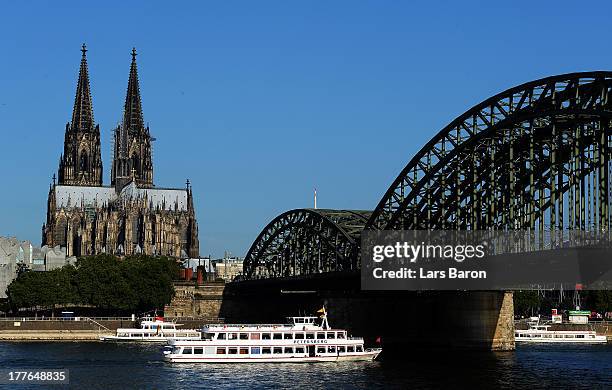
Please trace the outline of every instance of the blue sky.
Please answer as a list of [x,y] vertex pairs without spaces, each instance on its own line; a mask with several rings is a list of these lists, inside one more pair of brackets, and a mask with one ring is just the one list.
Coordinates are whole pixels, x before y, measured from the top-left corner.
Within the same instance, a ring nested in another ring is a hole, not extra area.
[[157,140],[154,153],[155,183],[165,187],[183,187],[186,178],[192,180],[200,229],[201,255],[222,256],[224,251],[243,256],[261,229],[279,213],[293,208],[312,207],[313,186],[317,188],[319,208],[372,209],[412,155],[448,122],[485,98],[520,83],[549,75],[586,70],[612,69],[612,25],[609,21],[612,5],[593,2],[588,6],[572,2],[476,2],[340,1],[318,2],[225,1],[173,4],[169,2],[48,2],[3,2],[0,13],[0,124],[1,144],[0,234],[40,242],[40,228],[44,221],[48,186],[62,151],[64,127],[71,115],[82,42],[87,42],[95,121],[101,125],[105,183],[109,183],[110,131],[121,119],[132,46],[137,47],[144,116]]

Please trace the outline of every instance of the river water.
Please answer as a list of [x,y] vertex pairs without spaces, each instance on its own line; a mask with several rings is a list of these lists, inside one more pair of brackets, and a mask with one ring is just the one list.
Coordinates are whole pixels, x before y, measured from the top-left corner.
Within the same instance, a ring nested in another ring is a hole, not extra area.
[[[221,389],[294,388],[325,389],[356,388],[364,389],[447,388],[470,387],[478,389],[499,388],[515,389],[520,388],[612,388],[612,345],[518,345],[516,352],[498,353],[456,353],[442,352],[428,355],[407,351],[407,360],[391,362],[357,362],[290,364],[231,364],[185,365],[165,363],[162,359],[159,345],[95,343],[36,343],[0,343],[0,368],[10,369],[36,368],[40,369],[69,368],[70,385],[56,385],[52,388],[99,389],[177,389],[217,388]],[[38,385],[9,386],[3,388],[23,388],[40,389],[45,387]]]

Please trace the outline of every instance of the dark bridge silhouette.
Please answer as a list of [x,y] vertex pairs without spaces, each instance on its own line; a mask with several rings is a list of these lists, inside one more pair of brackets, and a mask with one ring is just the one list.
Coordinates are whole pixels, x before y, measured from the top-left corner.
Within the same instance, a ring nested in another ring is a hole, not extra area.
[[244,274],[246,279],[270,278],[359,269],[359,238],[361,229],[393,230],[397,229],[528,230],[542,235],[557,231],[577,230],[606,232],[610,230],[610,125],[612,118],[612,72],[601,71],[569,74],[550,77],[523,84],[496,95],[475,106],[454,120],[427,143],[410,161],[389,188],[373,212],[358,211],[298,209],[282,214],[271,222],[256,239],[246,256]]
[[[359,296],[360,306],[375,309],[359,290],[356,273],[359,269],[359,236],[364,229],[393,230],[449,229],[466,230],[528,230],[536,235],[548,235],[570,231],[608,232],[610,228],[610,131],[612,116],[612,72],[599,71],[559,75],[526,83],[500,93],[474,106],[437,133],[406,165],[372,212],[362,211],[296,209],[282,214],[267,225],[252,245],[245,259],[243,281],[232,284],[236,291],[246,287],[252,294],[258,284],[287,289],[299,284],[299,280],[321,275],[318,281],[337,277],[325,287],[333,290],[336,285],[347,291],[346,278],[354,278],[353,290],[345,298]],[[465,332],[466,339],[490,342],[493,349],[512,348],[512,295],[484,293],[444,295],[443,299],[422,299],[442,311],[461,316],[464,311],[453,309],[452,305],[462,305],[470,310],[480,306],[487,320],[479,320],[472,312],[454,325],[460,327],[463,322],[478,330]],[[397,293],[384,298],[397,303],[414,295]],[[418,327],[411,335],[413,341],[424,330]],[[380,307],[384,306],[384,300],[370,299]],[[356,310],[355,305],[345,304],[346,310]],[[425,310],[423,306],[416,305],[412,309]],[[315,291],[321,291],[321,286],[314,284]]]

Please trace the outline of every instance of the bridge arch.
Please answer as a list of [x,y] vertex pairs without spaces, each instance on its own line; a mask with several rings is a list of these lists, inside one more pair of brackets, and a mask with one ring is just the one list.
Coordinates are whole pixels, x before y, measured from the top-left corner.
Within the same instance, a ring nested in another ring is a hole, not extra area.
[[246,255],[243,268],[245,279],[272,278],[294,276],[339,271],[353,271],[359,268],[358,260],[360,235],[370,216],[372,211],[331,210],[327,209],[295,209],[279,215],[266,226],[254,242]]
[[560,75],[529,82],[507,90],[482,102],[455,119],[426,144],[410,161],[386,192],[371,216],[366,229],[512,229],[553,230],[574,229],[608,231],[610,227],[610,132],[612,116],[610,93],[612,86],[612,72],[599,71]]

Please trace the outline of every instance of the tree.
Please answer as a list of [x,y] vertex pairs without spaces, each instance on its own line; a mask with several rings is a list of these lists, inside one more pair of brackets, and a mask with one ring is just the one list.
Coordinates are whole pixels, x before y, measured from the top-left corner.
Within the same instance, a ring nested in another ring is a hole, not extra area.
[[37,308],[53,309],[58,305],[92,305],[102,310],[118,313],[125,312],[146,311],[163,308],[174,296],[173,279],[178,273],[178,265],[174,260],[166,257],[133,256],[122,259],[109,255],[94,256],[79,258],[75,266],[67,266],[47,272],[36,272],[30,271],[22,272],[9,286],[7,291],[12,309]]

